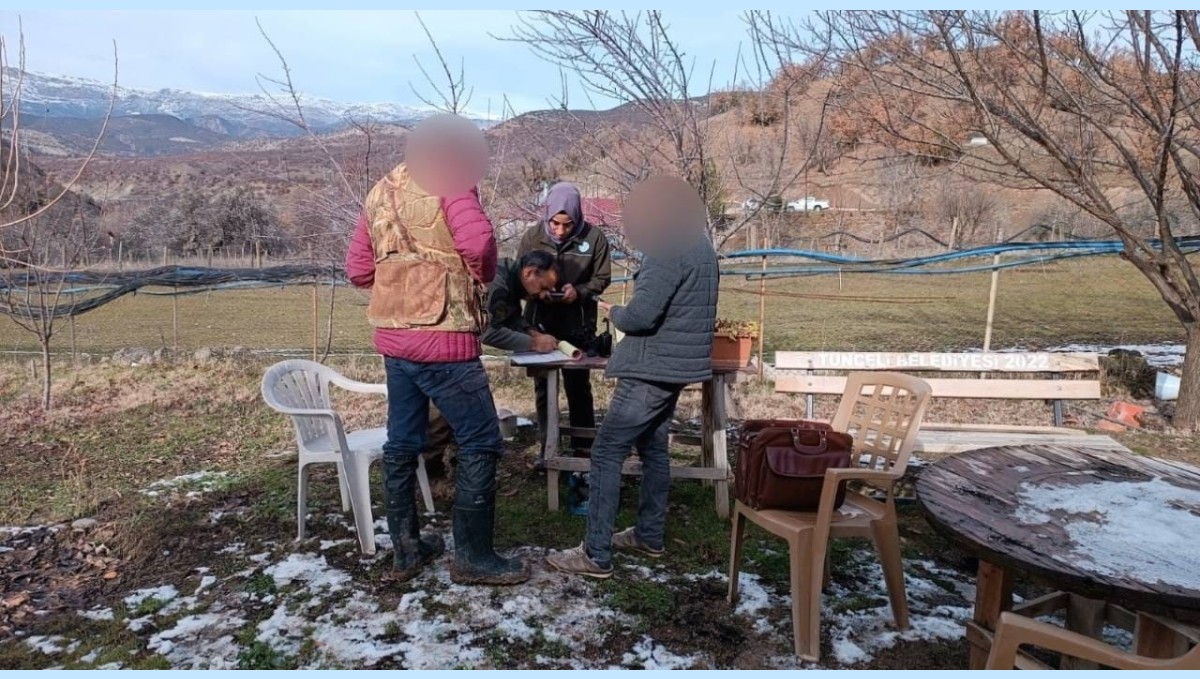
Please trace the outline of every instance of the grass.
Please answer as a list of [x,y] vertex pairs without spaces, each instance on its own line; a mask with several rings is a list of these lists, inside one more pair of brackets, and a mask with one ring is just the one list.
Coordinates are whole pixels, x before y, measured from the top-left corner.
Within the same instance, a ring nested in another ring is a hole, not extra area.
[[645,631],[652,627],[670,622],[677,608],[674,591],[657,583],[633,579],[617,578],[615,577],[601,582],[599,589],[606,597],[606,602],[615,609],[638,618],[642,624],[640,631]]
[[[990,277],[987,273],[939,276],[859,275],[811,277],[769,281],[765,341],[767,350],[933,350],[980,346],[983,337]],[[993,345],[1071,342],[1132,342],[1180,340],[1183,330],[1150,283],[1130,265],[1112,257],[1071,261],[1004,271],[1000,275]],[[309,286],[198,294],[179,298],[179,349],[218,347],[306,351],[312,347],[312,290]],[[76,319],[76,344],[80,351],[107,355],[122,347],[173,347],[172,304],[169,297],[136,295],[125,297]],[[365,295],[340,288],[335,296],[333,349],[338,352],[370,352],[370,330],[365,320]],[[729,277],[723,281],[720,315],[743,320],[759,318],[758,284]],[[0,323],[0,349],[18,351],[36,350],[35,339],[10,322]],[[54,351],[69,352],[71,335],[65,322],[54,339]],[[319,332],[324,343],[329,289],[321,289]],[[878,299],[866,302],[802,297],[814,294]],[[620,301],[621,285],[614,286],[605,298]],[[902,298],[922,298],[917,304]]]
[[[290,424],[263,404],[257,386],[269,358],[242,358],[197,365],[170,362],[133,368],[114,364],[84,365],[60,372],[54,384],[56,409],[45,415],[33,405],[38,386],[20,363],[0,361],[0,447],[7,451],[0,482],[0,526],[55,522],[91,515],[121,529],[107,544],[124,560],[120,581],[103,593],[111,600],[141,586],[184,581],[201,564],[222,577],[250,566],[245,554],[215,554],[221,546],[243,541],[260,551],[286,543],[295,532],[295,462],[269,456],[294,445]],[[1098,262],[1001,275],[1016,290],[1039,296],[1039,305],[1025,305],[1026,321],[1003,295],[999,319],[1045,341],[1141,341],[1172,338],[1173,321],[1157,298],[1138,287],[1139,277]],[[609,582],[582,585],[636,621],[617,635],[653,634],[654,638],[691,647],[740,649],[720,582],[649,583],[624,570]],[[559,549],[577,545],[584,535],[585,518],[545,511],[545,477],[525,468],[537,447],[532,430],[525,429],[512,444],[500,470],[497,545],[501,550],[525,544]],[[715,516],[712,490],[698,481],[673,482],[663,560],[620,554],[616,564],[637,564],[670,574],[722,572],[728,564],[729,524]],[[956,315],[949,302],[938,302],[947,316],[945,327],[916,327],[934,320],[922,308],[847,303],[837,321],[849,342],[882,342],[860,348],[937,348],[969,345],[983,307]],[[136,669],[167,667],[165,658],[148,652],[122,622],[97,623],[66,614],[32,622],[37,631],[86,641],[68,657],[47,658],[18,643],[0,643],[0,668],[27,668],[61,664],[71,668],[119,662]],[[933,560],[941,566],[969,570],[963,558],[925,524],[914,505],[899,507],[905,556]],[[822,349],[824,302],[787,301],[769,315],[768,348],[772,347],[771,323],[792,327],[796,334],[781,348]],[[745,568],[779,591],[787,591],[789,566],[786,544],[751,526],[747,539]],[[529,668],[535,659],[569,656],[571,650],[539,633],[531,642],[488,646],[487,662],[500,668]],[[1141,430],[1117,437],[1137,451],[1175,459],[1200,461],[1200,440]],[[245,670],[301,666],[319,655],[313,639],[306,639],[297,657],[285,657],[247,635],[238,663]],[[532,384],[518,372],[499,368],[491,375],[496,402],[527,416],[532,412]],[[350,429],[380,425],[386,412],[381,397],[338,394],[334,401]],[[138,492],[156,480],[204,470],[229,472],[229,477],[191,498],[186,483],[164,497],[150,498]],[[738,385],[743,416],[768,416],[795,411],[798,400],[772,394],[761,384]],[[849,278],[846,293],[929,294],[909,291],[920,279]],[[339,502],[331,469],[317,469],[312,480],[310,507],[334,510]],[[382,381],[377,358],[337,357],[331,364],[356,380]],[[257,325],[248,325],[238,339],[244,346],[294,346],[292,329],[263,334]],[[1085,278],[1067,275],[1076,267],[1093,266],[1096,305],[1062,299]],[[636,479],[625,480],[617,528],[633,525],[639,487]],[[722,314],[757,316],[755,297],[724,294]],[[279,594],[272,577],[258,573],[239,586],[256,599]],[[846,541],[831,544],[831,573],[847,572],[857,553]],[[871,598],[851,595],[833,604],[838,611],[856,611],[877,604]],[[314,540],[336,534],[318,510],[308,523]],[[789,283],[789,290],[819,291],[837,279],[806,279]],[[212,304],[239,294],[286,301],[294,290],[217,295]],[[975,289],[943,286],[965,304],[980,301]],[[933,646],[935,654],[952,667],[962,648]],[[163,603],[148,599],[129,615],[157,614]],[[210,511],[237,510],[237,517],[210,524]],[[265,324],[283,310],[258,305]],[[597,403],[605,403],[610,384],[597,381]],[[454,617],[463,611],[430,605],[430,612]],[[94,663],[78,661],[92,649],[104,649]],[[1062,316],[1039,322],[1045,304]],[[399,598],[407,588],[390,586],[383,596]],[[876,310],[909,309],[909,314],[870,315]],[[443,485],[438,508],[448,512],[449,498]],[[917,661],[896,659],[897,667],[925,666]],[[695,404],[694,394],[681,407],[681,415]],[[213,324],[239,322],[216,314]],[[960,277],[974,285],[987,283],[977,277]],[[140,332],[131,321],[129,343]],[[893,662],[883,653],[875,667]]]

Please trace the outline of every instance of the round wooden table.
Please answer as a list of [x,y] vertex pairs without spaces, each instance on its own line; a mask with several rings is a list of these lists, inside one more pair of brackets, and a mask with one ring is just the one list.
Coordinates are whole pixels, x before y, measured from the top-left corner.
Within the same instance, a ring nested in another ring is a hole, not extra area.
[[[1034,617],[1067,607],[1067,627],[1097,637],[1105,622],[1116,622],[1136,611],[1136,649],[1139,654],[1170,658],[1181,646],[1175,631],[1164,625],[1164,618],[1195,624],[1200,621],[1200,469],[1189,465],[1108,450],[1062,445],[983,448],[940,460],[922,472],[917,483],[918,499],[931,525],[980,561],[974,617],[968,628],[972,669],[984,667],[992,633],[1002,610],[1015,610]],[[1013,572],[1022,573],[1062,591],[1012,608]]]

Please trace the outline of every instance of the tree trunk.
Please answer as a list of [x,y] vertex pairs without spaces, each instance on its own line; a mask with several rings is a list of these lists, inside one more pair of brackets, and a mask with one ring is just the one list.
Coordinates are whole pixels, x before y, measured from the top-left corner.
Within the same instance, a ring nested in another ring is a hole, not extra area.
[[1186,351],[1173,423],[1176,428],[1187,430],[1195,430],[1200,422],[1200,322],[1185,324],[1187,335]]
[[49,411],[51,402],[51,368],[50,337],[40,338],[42,352],[43,367],[42,376],[43,380],[42,401],[43,410]]

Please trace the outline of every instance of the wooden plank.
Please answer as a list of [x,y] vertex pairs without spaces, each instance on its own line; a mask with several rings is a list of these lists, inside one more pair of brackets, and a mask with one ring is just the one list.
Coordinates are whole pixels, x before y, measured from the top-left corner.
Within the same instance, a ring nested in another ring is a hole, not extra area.
[[[976,596],[972,622],[986,630],[994,632],[1002,612],[1010,610],[1012,606],[1012,596],[1014,583],[1012,571],[980,559],[977,573]],[[986,645],[977,640],[972,640],[970,652],[970,670],[984,669],[991,645],[989,638]]]
[[[994,640],[994,634],[973,621],[968,621],[966,625],[966,640],[973,646],[985,647],[989,649]],[[1023,649],[1018,649],[1013,667],[1019,670],[1035,670],[1044,671],[1055,669],[1035,658]]]
[[922,427],[914,446],[914,452],[930,454],[954,454],[984,448],[1003,446],[1046,445],[1079,445],[1091,448],[1123,452],[1130,452],[1116,440],[1104,435],[1074,434],[1009,433],[1003,432],[949,431],[927,431]]
[[1123,607],[1111,603],[1106,610],[1107,620],[1109,624],[1132,633],[1134,632],[1137,618],[1137,614]]
[[[680,465],[671,465],[670,472],[672,478],[698,479],[728,481],[731,477],[731,472],[726,469],[709,468]],[[590,458],[557,457],[546,459],[546,467],[557,471],[590,472]],[[642,475],[642,463],[638,460],[628,460],[623,464],[622,475]]]
[[[1068,594],[1066,617],[1066,629],[1091,638],[1099,639],[1106,620],[1106,602],[1102,600],[1091,599],[1074,594]],[[1098,663],[1067,655],[1063,655],[1060,661],[1060,669],[1067,670],[1099,670]]]
[[959,431],[982,432],[1004,432],[1013,433],[1067,435],[1087,435],[1086,431],[1064,427],[991,424],[951,423],[921,422],[920,431]]
[[[920,426],[920,432],[977,432],[992,433],[997,432],[1027,434],[1041,434],[1071,436],[1088,436],[1087,431],[1065,427],[993,424],[957,423],[922,422]],[[824,418],[810,418],[814,421],[828,424],[830,419]]]
[[1012,611],[1031,618],[1035,618],[1057,613],[1067,606],[1069,594],[1065,592],[1057,591],[1022,603],[1013,607]]
[[1055,353],[1043,352],[1021,353],[952,353],[918,352],[905,353],[891,352],[776,352],[775,365],[777,369],[862,371],[867,370],[898,370],[954,372],[1015,372],[1022,373],[1045,372],[1098,372],[1100,358],[1094,353]]
[[1189,639],[1168,625],[1164,624],[1161,618],[1142,614],[1137,616],[1134,637],[1135,654],[1142,656],[1161,659],[1176,658],[1186,653],[1189,647]]
[[[931,385],[933,398],[1017,399],[1044,400],[1063,399],[1072,400],[1098,400],[1101,396],[1099,380],[991,380],[969,379],[935,379],[925,380]],[[776,376],[775,391],[781,393],[843,394],[847,378],[840,376],[815,376],[798,373],[789,374],[781,373]]]
[[682,445],[700,447],[703,445],[703,439],[701,435],[687,434],[670,434],[669,439],[669,445]]

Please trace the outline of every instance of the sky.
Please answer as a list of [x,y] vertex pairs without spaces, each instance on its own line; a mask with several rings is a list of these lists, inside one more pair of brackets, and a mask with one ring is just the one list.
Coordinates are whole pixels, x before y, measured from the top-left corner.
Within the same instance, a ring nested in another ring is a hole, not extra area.
[[[12,52],[21,21],[25,37],[27,71],[112,81],[112,41],[117,41],[120,86],[141,89],[172,88],[205,92],[258,93],[257,74],[280,75],[279,63],[255,24],[256,16],[289,63],[296,86],[305,94],[350,102],[390,101],[419,106],[410,82],[426,95],[433,95],[413,60],[415,54],[428,69],[437,67],[436,58],[412,11],[5,11],[0,14],[0,29]],[[505,95],[516,112],[545,108],[561,91],[558,68],[542,61],[523,44],[501,42],[490,35],[509,36],[517,17],[517,11],[421,11],[421,15],[451,65],[464,65],[467,85],[475,89],[469,109],[499,115]],[[664,15],[688,58],[695,58],[695,81],[705,88],[710,78],[718,88],[734,81],[739,44],[746,39],[739,9],[706,9],[702,11],[668,10]],[[579,83],[571,83],[570,103],[573,108],[592,108]],[[600,99],[594,103],[602,109],[616,102]]]

